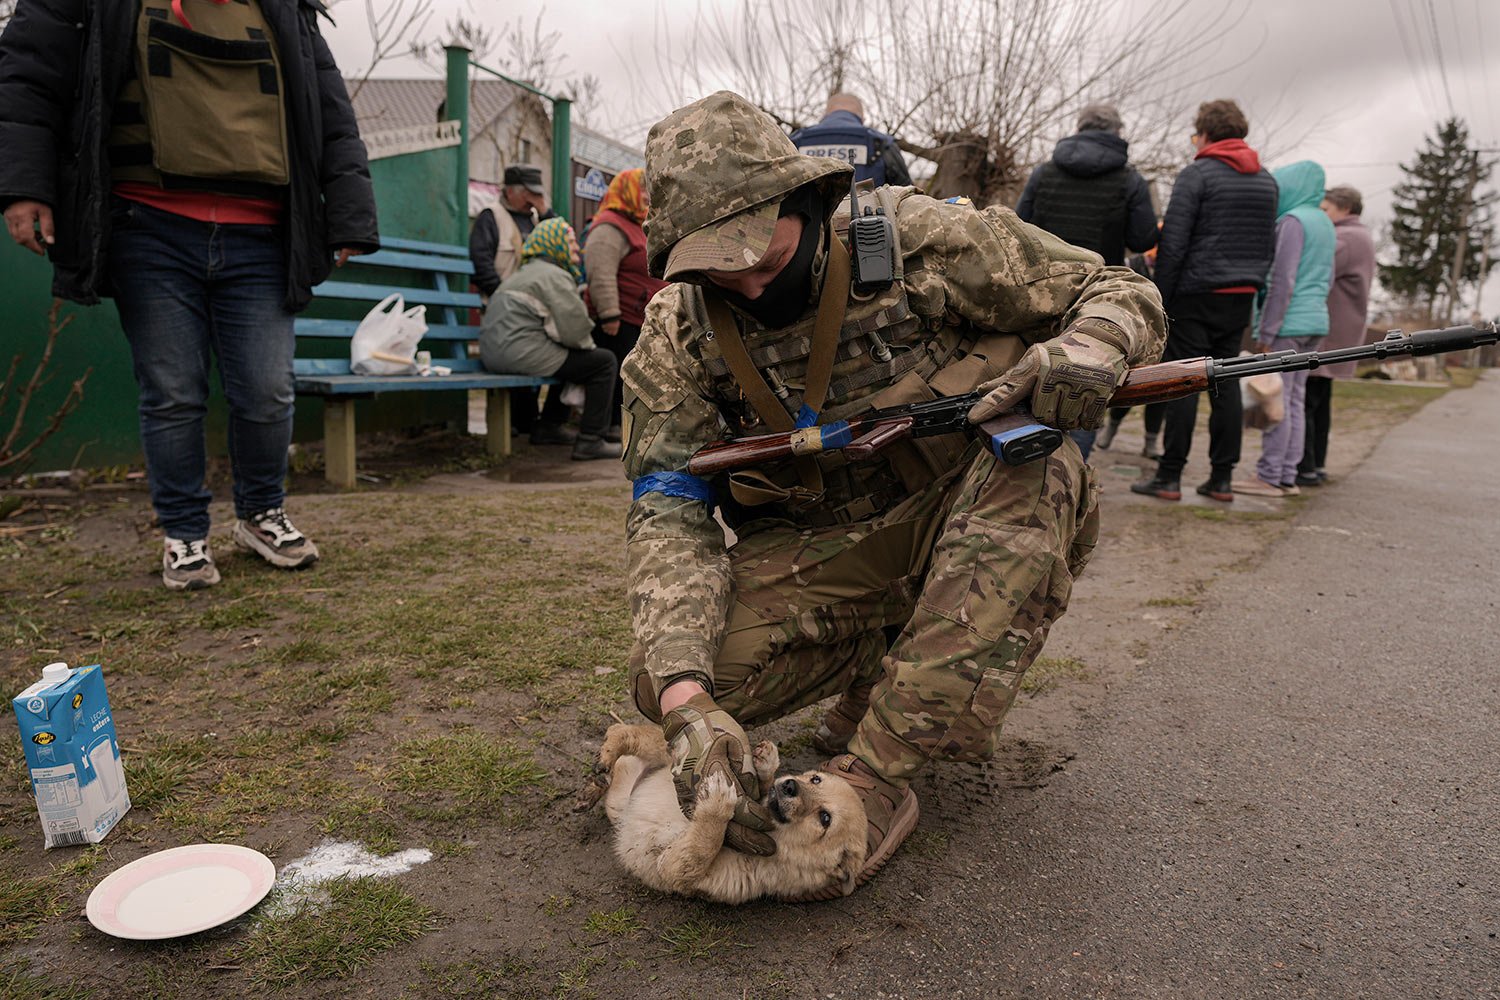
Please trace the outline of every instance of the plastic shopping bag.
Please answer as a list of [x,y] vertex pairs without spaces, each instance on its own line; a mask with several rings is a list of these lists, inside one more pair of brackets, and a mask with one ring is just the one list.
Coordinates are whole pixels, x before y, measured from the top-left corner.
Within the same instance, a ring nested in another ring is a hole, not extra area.
[[1244,426],[1256,429],[1267,429],[1279,423],[1284,417],[1283,385],[1281,375],[1273,372],[1241,379],[1240,385],[1242,396]]
[[418,374],[418,367],[414,361],[416,346],[426,333],[425,306],[419,305],[407,309],[401,293],[392,293],[375,306],[360,323],[351,341],[351,371],[363,375],[387,375]]

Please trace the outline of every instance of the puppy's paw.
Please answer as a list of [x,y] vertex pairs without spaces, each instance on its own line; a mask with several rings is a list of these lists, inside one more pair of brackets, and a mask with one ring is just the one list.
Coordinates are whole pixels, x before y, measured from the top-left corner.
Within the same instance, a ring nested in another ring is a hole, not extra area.
[[587,812],[599,803],[609,788],[610,782],[609,771],[601,764],[596,764],[591,771],[588,779],[580,790],[573,807],[573,812]]
[[733,816],[738,797],[736,787],[724,774],[712,773],[699,785],[694,817],[727,821]]
[[765,740],[756,744],[752,752],[752,764],[755,774],[763,786],[772,779],[780,768],[779,752],[773,741]]

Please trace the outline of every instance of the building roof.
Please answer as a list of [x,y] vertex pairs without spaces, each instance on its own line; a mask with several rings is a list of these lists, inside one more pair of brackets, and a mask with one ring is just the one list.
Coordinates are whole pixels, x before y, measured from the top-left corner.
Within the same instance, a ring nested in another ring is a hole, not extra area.
[[[351,93],[359,89],[353,100],[356,116],[362,130],[384,130],[430,124],[438,119],[438,113],[446,98],[446,83],[441,79],[369,79],[361,85],[354,81],[346,81]],[[528,93],[520,88],[500,80],[477,80],[472,83],[470,115],[473,121],[482,127],[501,115],[516,101]]]
[[[361,86],[355,81],[346,81],[351,93],[358,87],[359,93],[352,99],[361,131],[382,131],[428,125],[438,121],[438,112],[446,97],[446,83],[440,79],[369,79]],[[572,154],[575,159],[612,173],[632,167],[644,167],[644,158],[641,150],[574,123],[572,130]],[[480,128],[500,117],[518,100],[528,95],[527,91],[501,80],[475,80],[470,84],[471,120]]]
[[636,148],[581,126],[574,125],[572,129],[572,155],[573,159],[612,174],[631,168],[644,168],[645,160],[642,152]]

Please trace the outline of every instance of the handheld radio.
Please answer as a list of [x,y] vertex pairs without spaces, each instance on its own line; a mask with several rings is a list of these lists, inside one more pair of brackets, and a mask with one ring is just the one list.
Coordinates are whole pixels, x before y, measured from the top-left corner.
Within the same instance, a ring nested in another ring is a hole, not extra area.
[[893,224],[882,208],[867,206],[861,215],[855,182],[851,175],[849,242],[851,251],[852,286],[858,294],[868,294],[888,288],[895,281],[895,242]]

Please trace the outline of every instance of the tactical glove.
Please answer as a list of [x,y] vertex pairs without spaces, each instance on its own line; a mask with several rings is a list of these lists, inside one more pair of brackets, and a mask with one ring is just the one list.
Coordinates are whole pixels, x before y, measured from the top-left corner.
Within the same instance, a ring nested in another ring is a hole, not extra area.
[[969,412],[969,421],[975,424],[1028,405],[1035,419],[1060,430],[1096,428],[1102,422],[1115,389],[1122,383],[1128,370],[1128,343],[1123,333],[1110,322],[1089,318],[1069,328],[1061,337],[1032,345],[1017,364],[999,378],[978,387],[987,393]]
[[673,756],[673,775],[680,799],[695,803],[698,786],[712,773],[722,773],[736,788],[739,794],[734,816],[726,831],[725,845],[744,853],[766,856],[776,853],[775,843],[767,834],[772,828],[772,818],[760,801],[761,791],[753,767],[752,751],[743,730],[729,713],[718,707],[709,694],[695,696],[663,717],[663,730]]

